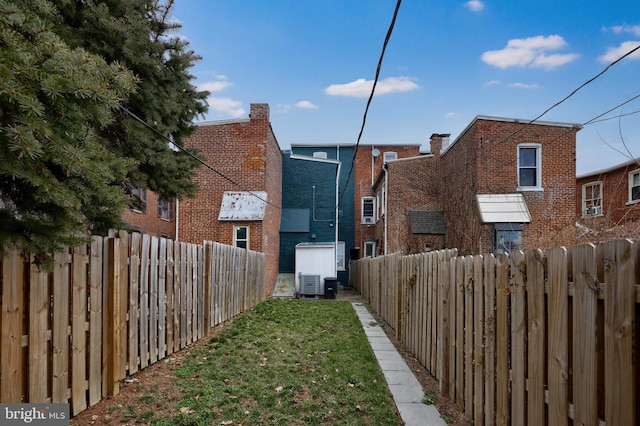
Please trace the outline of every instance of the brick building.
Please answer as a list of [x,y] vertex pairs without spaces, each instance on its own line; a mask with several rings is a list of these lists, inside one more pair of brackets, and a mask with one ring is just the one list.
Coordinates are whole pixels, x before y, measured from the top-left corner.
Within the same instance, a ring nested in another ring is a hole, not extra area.
[[176,232],[175,209],[176,204],[175,200],[163,200],[155,193],[149,190],[136,189],[132,192],[140,199],[136,207],[125,211],[121,219],[134,230],[142,232],[154,236],[175,239]]
[[640,224],[640,159],[634,159],[606,169],[583,174],[576,178],[576,198],[575,211],[580,222],[589,227],[601,229],[623,228]]
[[385,183],[383,179],[383,165],[392,163],[395,159],[414,158],[420,155],[420,144],[396,145],[389,144],[387,145],[360,145],[354,157],[353,175],[354,185],[354,236],[356,247],[360,248],[360,255],[371,257],[384,252],[384,239],[378,223],[380,218],[384,217],[384,193]]
[[243,119],[200,123],[194,133],[185,140],[185,147],[199,149],[203,159],[211,168],[199,166],[195,179],[199,188],[195,197],[181,201],[177,208],[178,225],[176,239],[199,244],[205,241],[214,241],[262,252],[266,254],[265,291],[270,295],[278,274],[279,233],[282,193],[282,154],[270,123],[270,113],[268,104],[251,104],[249,118]]
[[456,140],[449,144],[448,135],[433,135],[431,139],[431,156],[403,161],[388,162],[386,179],[388,187],[385,192],[380,179],[374,188],[382,190],[387,207],[385,220],[376,226],[378,235],[383,235],[387,242],[386,252],[414,252],[443,245],[458,248],[460,254],[485,253],[530,247],[547,246],[555,242],[550,240],[563,228],[575,226],[575,142],[579,124],[539,122],[531,123],[514,119],[478,116],[467,127]]

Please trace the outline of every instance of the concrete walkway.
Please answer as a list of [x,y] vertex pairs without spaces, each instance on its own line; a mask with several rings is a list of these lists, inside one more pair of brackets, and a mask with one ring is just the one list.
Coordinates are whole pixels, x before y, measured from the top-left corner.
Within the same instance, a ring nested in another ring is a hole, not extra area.
[[392,394],[399,412],[406,425],[411,426],[446,426],[446,422],[441,417],[435,405],[427,405],[421,402],[424,395],[423,388],[386,335],[383,329],[376,322],[363,303],[351,302],[360,320]]

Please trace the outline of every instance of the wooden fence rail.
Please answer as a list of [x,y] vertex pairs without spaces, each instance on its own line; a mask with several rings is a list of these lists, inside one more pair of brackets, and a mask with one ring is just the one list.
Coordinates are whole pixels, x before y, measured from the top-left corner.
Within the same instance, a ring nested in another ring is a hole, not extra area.
[[352,283],[368,300],[370,304],[394,329],[398,337],[439,382],[442,393],[454,401],[476,425],[634,425],[638,422],[640,371],[636,364],[640,342],[636,327],[640,318],[640,255],[639,245],[626,239],[601,244],[506,254],[462,257],[452,250],[405,256],[395,255],[357,260],[351,264]]
[[55,255],[55,266],[51,273],[41,271],[30,259],[13,250],[0,260],[0,403],[70,403],[73,416],[107,396],[118,394],[120,381],[207,335],[210,329],[253,307],[264,299],[264,254],[210,242],[200,246],[134,233],[120,232],[110,237],[94,237],[88,246],[75,247]]

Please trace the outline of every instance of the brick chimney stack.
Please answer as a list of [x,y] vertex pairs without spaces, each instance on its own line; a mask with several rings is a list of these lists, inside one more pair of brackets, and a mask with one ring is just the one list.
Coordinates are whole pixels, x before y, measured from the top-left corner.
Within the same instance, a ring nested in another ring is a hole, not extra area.
[[430,151],[435,157],[439,157],[443,150],[446,149],[449,144],[449,140],[450,134],[437,134],[433,133],[430,138]]
[[250,112],[249,116],[251,120],[261,119],[265,119],[269,122],[270,116],[270,111],[269,104],[265,103],[251,103],[250,106]]

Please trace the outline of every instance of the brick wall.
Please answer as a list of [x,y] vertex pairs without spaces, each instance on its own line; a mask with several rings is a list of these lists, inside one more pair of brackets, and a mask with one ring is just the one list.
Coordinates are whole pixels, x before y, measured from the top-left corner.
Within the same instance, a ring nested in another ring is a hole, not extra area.
[[541,143],[542,157],[542,191],[522,191],[532,219],[531,223],[523,225],[523,248],[554,243],[549,238],[562,229],[575,223],[575,140],[578,127],[537,122],[531,125],[513,120],[485,118],[477,118],[442,156],[443,162],[442,184],[446,191],[443,200],[448,247],[458,247],[460,254],[483,253],[491,250],[491,225],[480,224],[474,194],[497,194],[518,192],[518,181],[517,146],[522,143]]
[[[577,217],[588,226],[597,229],[610,228],[618,226],[625,226],[631,223],[640,221],[640,203],[629,204],[629,173],[640,168],[636,162],[625,163],[616,168],[612,168],[602,173],[592,174],[580,178],[576,180],[576,197],[575,212]],[[582,217],[582,188],[584,184],[598,181],[602,183],[602,215],[594,217]]]
[[432,155],[391,162],[387,165],[389,172],[387,210],[387,253],[399,252],[406,254],[424,252],[425,248],[440,249],[444,248],[445,240],[444,235],[412,234],[410,229],[409,210],[419,210],[442,211],[441,205],[442,189],[439,183],[436,166],[437,158]]
[[[420,156],[420,145],[363,145],[359,147],[354,160],[354,207],[355,229],[355,245],[359,246],[362,254],[364,249],[364,242],[371,241],[375,241],[379,250],[382,246],[383,241],[381,240],[380,231],[376,232],[376,225],[361,224],[361,198],[367,196],[375,196],[377,192],[373,190],[373,185],[382,172],[384,152],[392,151],[397,153],[398,158],[406,158]],[[379,154],[376,158],[371,154],[374,149],[379,150]]]
[[135,210],[126,210],[122,216],[122,220],[139,231],[154,236],[162,237],[163,236],[171,239],[175,239],[175,232],[176,228],[175,219],[175,201],[174,204],[174,219],[168,220],[158,217],[158,195],[151,191],[147,190],[147,207],[146,212]]
[[[264,252],[266,256],[265,291],[270,294],[275,284],[277,273],[279,242],[278,236],[280,219],[282,158],[280,150],[269,120],[269,104],[251,104],[250,118],[246,119],[202,123],[192,135],[185,140],[185,146],[198,149],[203,159],[214,171],[202,166],[198,168],[195,179],[200,187],[194,199],[186,199],[180,203],[178,235],[178,240],[199,243],[208,240],[230,245],[233,243],[233,225],[248,225],[250,229],[250,250]],[[247,222],[231,221],[217,221],[224,191],[267,191],[267,203],[264,220]]]

